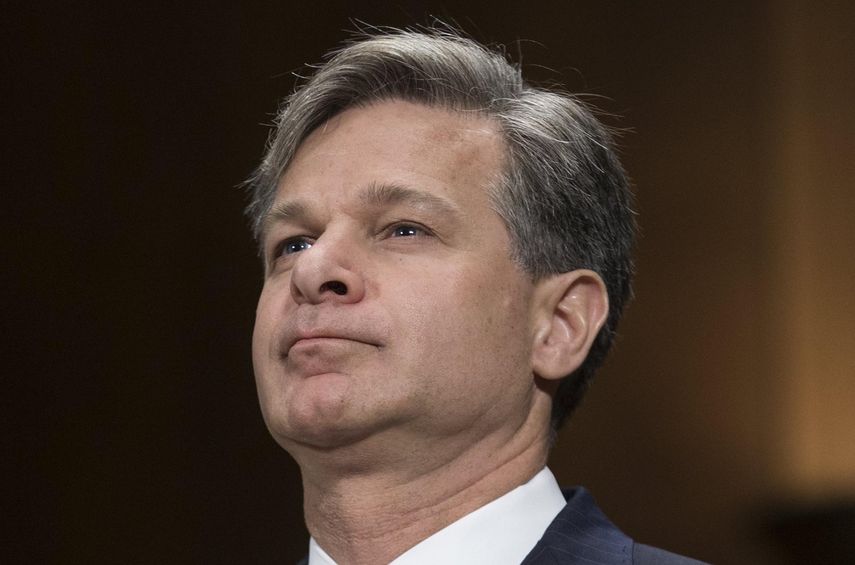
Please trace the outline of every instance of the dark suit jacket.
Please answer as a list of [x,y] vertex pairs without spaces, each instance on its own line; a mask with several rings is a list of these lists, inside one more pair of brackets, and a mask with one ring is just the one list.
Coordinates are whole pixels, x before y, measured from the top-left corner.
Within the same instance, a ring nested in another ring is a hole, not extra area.
[[[563,492],[568,503],[549,526],[538,543],[523,561],[523,565],[697,565],[701,562],[641,544],[636,543],[610,522],[596,505],[591,495],[582,487]],[[306,565],[308,559],[304,558],[298,565]]]
[[525,559],[522,565],[682,565],[700,564],[701,562],[635,542],[610,522],[600,510],[586,489],[579,487],[564,492],[568,503],[549,526],[541,539]]

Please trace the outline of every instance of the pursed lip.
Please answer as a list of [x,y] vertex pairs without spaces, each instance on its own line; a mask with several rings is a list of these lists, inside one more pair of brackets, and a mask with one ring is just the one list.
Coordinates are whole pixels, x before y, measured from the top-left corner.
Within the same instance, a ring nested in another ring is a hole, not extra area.
[[309,345],[315,343],[323,343],[324,340],[333,340],[350,341],[380,348],[382,345],[371,339],[356,332],[352,332],[328,330],[314,330],[312,331],[299,331],[287,336],[282,345],[282,353],[286,358],[294,347],[302,344]]

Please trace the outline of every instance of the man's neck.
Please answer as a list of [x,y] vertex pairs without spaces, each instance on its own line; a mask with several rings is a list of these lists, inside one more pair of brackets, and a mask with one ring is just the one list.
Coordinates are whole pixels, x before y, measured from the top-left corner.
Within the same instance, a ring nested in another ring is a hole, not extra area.
[[334,475],[304,472],[305,515],[308,529],[321,547],[339,563],[387,563],[411,547],[450,524],[529,480],[544,467],[548,451],[546,432],[540,427],[524,426],[507,441],[497,445],[487,439],[457,454],[453,458],[422,470],[409,468],[393,469],[379,467],[368,472]]

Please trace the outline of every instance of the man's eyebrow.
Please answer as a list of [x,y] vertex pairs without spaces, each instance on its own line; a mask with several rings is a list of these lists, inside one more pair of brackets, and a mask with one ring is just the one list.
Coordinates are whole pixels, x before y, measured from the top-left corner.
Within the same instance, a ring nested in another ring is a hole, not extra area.
[[[394,183],[372,183],[360,192],[358,199],[364,206],[373,208],[398,204],[407,204],[442,216],[457,217],[462,215],[457,207],[445,199],[427,192]],[[263,227],[262,233],[266,233],[274,223],[303,222],[310,214],[308,208],[305,203],[299,200],[281,202],[273,205],[265,215],[262,223]]]
[[306,206],[301,201],[287,201],[274,204],[265,215],[262,223],[265,234],[273,223],[281,223],[293,221],[298,218],[305,218],[308,213]]
[[372,183],[361,192],[359,196],[360,201],[365,205],[373,207],[378,207],[399,204],[406,204],[442,215],[457,217],[461,215],[459,209],[448,200],[430,193],[394,183]]

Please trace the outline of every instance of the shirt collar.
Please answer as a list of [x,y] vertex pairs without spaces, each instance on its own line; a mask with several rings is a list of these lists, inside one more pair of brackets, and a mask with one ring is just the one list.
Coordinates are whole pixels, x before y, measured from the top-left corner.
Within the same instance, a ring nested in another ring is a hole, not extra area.
[[[498,563],[520,563],[540,539],[549,525],[566,504],[555,477],[548,468],[544,468],[527,483],[516,488],[453,523],[422,541],[393,560],[390,565],[432,565],[436,563],[465,563],[469,565],[494,565]],[[309,552],[309,565],[335,565],[335,561],[311,538]]]

